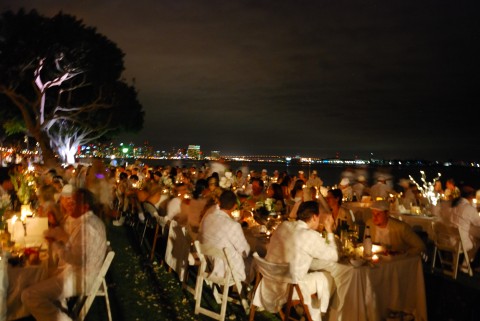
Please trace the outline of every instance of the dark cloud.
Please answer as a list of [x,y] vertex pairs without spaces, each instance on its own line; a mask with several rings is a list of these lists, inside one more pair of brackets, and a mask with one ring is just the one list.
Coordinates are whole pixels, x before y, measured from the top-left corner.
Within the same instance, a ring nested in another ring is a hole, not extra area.
[[128,137],[137,142],[147,139],[160,150],[200,143],[205,151],[220,150],[224,153],[251,154],[280,154],[331,157],[337,152],[346,157],[367,156],[371,153],[396,158],[480,158],[480,147],[476,142],[477,121],[473,115],[479,104],[477,85],[479,81],[480,29],[477,13],[480,5],[474,1],[421,0],[317,1],[158,1],[154,0],[80,1],[36,1],[8,0],[2,2],[0,9],[35,8],[41,13],[50,16],[61,10],[76,16],[114,41],[125,53],[125,80],[134,80],[147,115],[144,130],[137,135]]

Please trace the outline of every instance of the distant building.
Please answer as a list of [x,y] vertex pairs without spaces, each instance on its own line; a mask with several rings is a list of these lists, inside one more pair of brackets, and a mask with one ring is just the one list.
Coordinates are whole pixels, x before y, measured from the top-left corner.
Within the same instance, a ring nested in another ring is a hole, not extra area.
[[200,145],[189,145],[187,149],[187,157],[190,159],[200,160],[201,152]]
[[212,160],[216,160],[220,159],[220,151],[211,151],[211,158]]

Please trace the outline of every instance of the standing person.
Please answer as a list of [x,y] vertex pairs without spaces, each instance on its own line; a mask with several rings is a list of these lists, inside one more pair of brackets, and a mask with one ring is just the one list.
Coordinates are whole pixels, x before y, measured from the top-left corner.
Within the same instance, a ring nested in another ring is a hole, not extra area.
[[361,201],[363,196],[365,195],[369,195],[370,192],[368,187],[367,184],[365,176],[361,175],[360,174],[357,178],[356,183],[352,185],[353,197],[357,199],[357,201]]
[[89,191],[85,189],[78,189],[74,195],[73,210],[71,214],[73,225],[70,235],[60,228],[48,230],[45,237],[52,242],[51,246],[55,246],[60,259],[59,265],[52,277],[31,286],[22,292],[22,302],[37,321],[71,320],[62,307],[65,303],[65,299],[74,296],[80,295],[89,291],[103,264],[107,247],[105,225],[94,213],[96,206],[95,196]]
[[[321,314],[327,311],[329,300],[334,288],[332,277],[327,273],[319,271],[310,271],[313,260],[317,259],[327,262],[338,262],[338,253],[333,234],[333,220],[330,216],[324,223],[327,234],[327,240],[317,231],[320,222],[319,207],[317,201],[308,201],[301,204],[297,213],[297,220],[293,222],[289,221],[283,221],[273,234],[267,252],[265,259],[273,263],[290,263],[293,276],[298,280],[303,295],[313,320],[321,320]],[[254,304],[262,306],[271,311],[278,311],[286,301],[287,293],[287,288],[270,283],[266,279],[265,286],[273,291],[268,291],[272,296],[255,297]],[[317,294],[316,298],[311,296]]]
[[314,187],[318,192],[323,184],[323,182],[319,176],[318,178],[318,174],[316,170],[313,170],[310,175],[306,183],[307,188]]
[[388,198],[389,194],[389,193],[393,192],[390,188],[386,183],[386,178],[383,176],[379,176],[377,179],[377,183],[372,186],[370,190],[370,194],[372,199],[372,201],[374,201],[382,199],[384,200]]
[[351,201],[353,198],[353,190],[351,185],[350,184],[350,179],[348,178],[344,178],[340,181],[339,188],[340,189],[341,189],[343,196],[344,200],[349,201]]

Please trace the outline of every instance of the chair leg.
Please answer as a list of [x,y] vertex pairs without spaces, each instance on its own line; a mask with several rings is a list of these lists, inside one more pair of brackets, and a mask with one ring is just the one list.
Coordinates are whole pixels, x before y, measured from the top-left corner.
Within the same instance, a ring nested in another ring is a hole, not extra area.
[[253,302],[250,306],[250,310],[249,321],[254,321],[255,312],[256,308],[254,304],[253,306]]
[[227,284],[223,286],[223,292],[221,306],[220,316],[220,320],[224,320],[225,319],[226,311],[228,300],[229,287],[228,284]]
[[105,279],[102,281],[104,293],[108,318],[109,321],[112,321],[112,318],[110,305],[108,293],[108,290]]
[[200,275],[197,276],[195,291],[195,297],[194,295],[195,303],[195,314],[198,314],[199,312],[200,307],[201,299],[203,288],[203,277]]
[[285,318],[283,319],[288,321],[290,318],[290,313],[292,306],[293,288],[294,287],[290,284],[289,283],[288,288],[287,305],[285,313]]
[[150,256],[150,261],[153,261],[155,255],[155,251],[157,242],[159,235],[159,224],[157,223],[156,225],[154,237],[151,251]]
[[148,220],[145,220],[144,224],[145,224],[142,235],[140,245],[142,245],[144,240],[148,224]]

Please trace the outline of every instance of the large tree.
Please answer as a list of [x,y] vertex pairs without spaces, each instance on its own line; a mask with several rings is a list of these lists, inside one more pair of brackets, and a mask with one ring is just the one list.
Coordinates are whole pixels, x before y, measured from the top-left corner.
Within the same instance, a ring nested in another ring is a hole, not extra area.
[[73,156],[79,146],[103,138],[111,137],[122,131],[138,131],[143,125],[144,114],[135,89],[120,78],[123,70],[123,52],[111,41],[97,32],[95,28],[85,26],[82,21],[61,12],[52,18],[41,16],[35,11],[26,12],[21,10],[17,13],[6,11],[0,18],[0,105],[4,110],[1,123],[20,117],[24,122],[29,135],[36,139],[42,151],[44,162],[49,164],[57,162],[56,153],[63,161],[74,162]]

